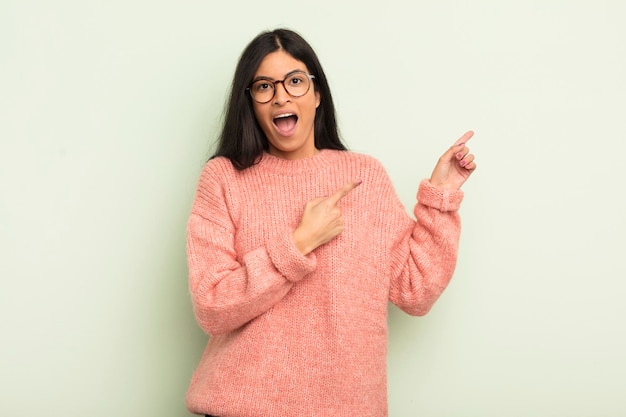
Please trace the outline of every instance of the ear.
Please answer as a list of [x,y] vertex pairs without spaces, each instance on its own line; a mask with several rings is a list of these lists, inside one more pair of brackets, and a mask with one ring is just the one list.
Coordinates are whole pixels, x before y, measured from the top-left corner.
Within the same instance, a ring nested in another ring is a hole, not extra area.
[[315,97],[316,103],[315,107],[318,108],[321,102],[321,97],[319,91],[315,91]]

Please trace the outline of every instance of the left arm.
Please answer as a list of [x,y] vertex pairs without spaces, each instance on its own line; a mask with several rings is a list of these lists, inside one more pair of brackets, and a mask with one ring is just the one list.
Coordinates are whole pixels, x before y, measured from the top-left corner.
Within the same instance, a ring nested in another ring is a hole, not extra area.
[[476,168],[473,155],[469,153],[466,143],[472,136],[474,132],[467,132],[441,156],[429,180],[421,181],[417,196],[418,202],[413,211],[418,222],[412,224],[404,223],[401,227],[398,239],[393,243],[391,263],[392,272],[389,299],[406,312],[413,315],[423,315],[428,312],[447,286],[455,270],[460,234],[460,218],[457,211],[464,195],[460,188]]

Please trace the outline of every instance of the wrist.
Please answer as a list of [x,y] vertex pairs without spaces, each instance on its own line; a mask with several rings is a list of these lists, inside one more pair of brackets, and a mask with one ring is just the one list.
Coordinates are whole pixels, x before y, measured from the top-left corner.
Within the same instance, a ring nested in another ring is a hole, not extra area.
[[309,241],[303,235],[302,231],[299,228],[293,231],[293,238],[294,244],[296,248],[301,254],[306,256],[314,249]]

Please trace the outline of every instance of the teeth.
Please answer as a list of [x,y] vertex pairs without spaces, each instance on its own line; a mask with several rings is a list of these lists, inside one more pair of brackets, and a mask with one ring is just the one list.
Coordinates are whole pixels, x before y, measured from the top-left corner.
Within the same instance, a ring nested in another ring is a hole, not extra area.
[[279,118],[283,118],[287,117],[294,116],[294,114],[288,113],[284,114],[278,115],[274,118],[278,119]]

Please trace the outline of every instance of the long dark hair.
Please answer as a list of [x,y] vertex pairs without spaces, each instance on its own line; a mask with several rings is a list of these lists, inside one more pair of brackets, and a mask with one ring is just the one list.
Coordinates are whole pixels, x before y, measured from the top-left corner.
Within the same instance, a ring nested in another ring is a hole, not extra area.
[[325,74],[314,50],[298,33],[287,29],[277,29],[260,33],[249,43],[242,53],[235,71],[225,115],[224,124],[218,140],[218,148],[212,158],[223,156],[228,158],[238,170],[243,170],[258,162],[263,152],[269,148],[268,140],[259,125],[254,114],[252,100],[246,89],[251,82],[262,60],[269,54],[278,50],[283,50],[297,60],[301,61],[315,77],[313,84],[315,91],[319,92],[321,101],[316,111],[314,123],[314,139],[316,149],[326,149],[347,150],[340,140],[332,97]]

